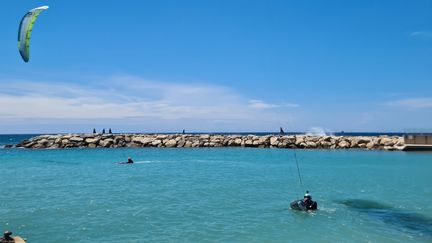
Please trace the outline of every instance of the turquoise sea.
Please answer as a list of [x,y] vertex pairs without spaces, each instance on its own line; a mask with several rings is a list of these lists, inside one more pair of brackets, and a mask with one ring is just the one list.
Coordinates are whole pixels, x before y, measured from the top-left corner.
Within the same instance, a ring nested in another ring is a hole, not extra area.
[[[432,242],[432,153],[417,153],[351,150],[299,150],[277,149],[221,148],[174,149],[164,148],[147,148],[143,149],[78,149],[54,150],[0,149],[0,230],[10,230],[32,242]],[[318,202],[319,211],[310,213],[289,210],[289,202],[301,197],[306,189],[311,191],[314,200]],[[131,165],[119,165],[114,162],[125,161],[129,155],[138,163]],[[298,158],[303,184],[299,184],[294,152]]]

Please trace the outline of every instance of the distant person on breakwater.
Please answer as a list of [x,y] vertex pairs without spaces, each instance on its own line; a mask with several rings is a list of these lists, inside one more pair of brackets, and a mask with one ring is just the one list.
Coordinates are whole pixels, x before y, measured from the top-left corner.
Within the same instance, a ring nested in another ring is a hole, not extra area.
[[105,134],[105,129],[103,129],[102,132],[102,134]]
[[107,133],[112,134],[112,132],[111,128],[109,128],[109,132]]
[[0,243],[13,243],[16,241],[11,237],[12,233],[13,232],[7,231],[6,232],[5,230],[4,235],[1,239],[0,237]]
[[96,129],[94,127],[93,132],[95,135],[96,133]]

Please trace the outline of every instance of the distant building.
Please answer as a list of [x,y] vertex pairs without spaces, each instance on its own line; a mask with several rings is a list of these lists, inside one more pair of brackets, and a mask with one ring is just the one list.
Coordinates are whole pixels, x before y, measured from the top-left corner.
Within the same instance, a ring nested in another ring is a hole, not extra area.
[[423,144],[432,145],[432,134],[405,134],[404,136],[404,140],[405,144]]
[[404,143],[405,145],[404,150],[432,150],[432,133],[405,133],[403,139],[404,137]]

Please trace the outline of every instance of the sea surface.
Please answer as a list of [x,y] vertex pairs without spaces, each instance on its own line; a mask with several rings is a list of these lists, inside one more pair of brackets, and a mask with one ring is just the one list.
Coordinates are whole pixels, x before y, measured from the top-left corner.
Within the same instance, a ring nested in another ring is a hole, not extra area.
[[22,134],[14,135],[16,134],[10,135],[4,135],[0,134],[0,148],[2,148],[6,145],[9,145],[16,144],[26,139],[27,139],[34,137],[39,135],[37,134]]
[[[0,230],[9,230],[31,242],[432,242],[432,152],[399,152],[352,150],[312,150],[233,148],[149,148],[133,149],[119,148],[115,149],[75,149],[51,150],[0,149]],[[309,189],[320,210],[314,212],[299,212],[288,209],[290,201],[301,198],[305,190]],[[115,164],[126,160],[129,155],[137,162],[132,165]],[[7,138],[3,135],[2,141],[18,140],[23,138]],[[299,166],[302,184],[300,184],[295,157]]]

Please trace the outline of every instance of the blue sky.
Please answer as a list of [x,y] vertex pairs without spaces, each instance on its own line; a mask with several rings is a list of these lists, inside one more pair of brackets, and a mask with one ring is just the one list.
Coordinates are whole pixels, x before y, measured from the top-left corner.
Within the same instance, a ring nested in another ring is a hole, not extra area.
[[[432,115],[432,1],[168,1],[83,1],[33,1],[15,0],[1,3],[4,11],[0,18],[0,133],[80,132],[111,127],[117,132],[176,132],[182,129],[192,132],[212,132],[277,131],[280,125],[288,131],[322,130],[327,131],[403,131],[407,129],[431,129]],[[29,9],[47,4],[51,8],[40,15],[32,32],[29,64],[22,61],[17,49],[17,29],[21,18]]]

